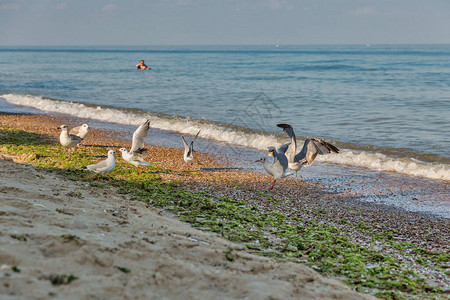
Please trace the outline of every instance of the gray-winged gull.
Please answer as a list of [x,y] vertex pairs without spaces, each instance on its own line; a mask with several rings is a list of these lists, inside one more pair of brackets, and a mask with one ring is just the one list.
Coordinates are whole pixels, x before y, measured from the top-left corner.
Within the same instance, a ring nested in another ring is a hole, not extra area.
[[287,152],[288,164],[289,169],[296,172],[296,176],[297,178],[297,173],[301,168],[304,165],[308,166],[312,164],[317,155],[323,155],[331,153],[339,153],[339,149],[333,145],[320,139],[312,138],[306,139],[302,148],[300,152],[296,154],[297,150],[296,137],[293,129],[291,125],[287,124],[277,124],[278,127],[282,128],[289,137],[291,141],[289,148]]
[[78,145],[82,140],[79,136],[67,133],[69,128],[67,125],[61,125],[59,128],[61,129],[60,138],[60,142],[62,146],[67,147],[74,147]]
[[193,146],[194,142],[198,136],[200,132],[200,129],[194,138],[191,142],[189,146],[188,145],[183,136],[182,137],[185,149],[184,154],[184,161],[188,163],[193,161],[193,153],[194,151]]
[[83,139],[86,137],[89,132],[89,128],[88,124],[83,124],[83,125],[75,127],[70,130],[70,134],[76,135],[82,139]]
[[274,180],[269,190],[272,190],[275,184],[278,179],[284,178],[293,174],[293,172],[289,172],[288,165],[288,161],[286,157],[285,153],[288,148],[290,143],[288,143],[281,146],[277,149],[274,146],[268,147],[269,152],[269,156],[275,157],[272,163],[266,156],[255,162],[262,162],[263,166],[267,173],[268,173],[274,177]]
[[109,150],[107,159],[99,162],[98,163],[86,166],[85,169],[89,170],[98,174],[99,174],[98,178],[100,177],[100,173],[108,173],[112,171],[115,167],[116,163],[115,156],[116,152],[113,150]]

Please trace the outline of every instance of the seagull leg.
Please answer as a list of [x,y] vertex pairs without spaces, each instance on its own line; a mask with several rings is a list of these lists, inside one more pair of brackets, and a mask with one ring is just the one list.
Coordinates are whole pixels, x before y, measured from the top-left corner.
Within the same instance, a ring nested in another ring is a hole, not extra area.
[[271,187],[270,186],[269,190],[272,190],[275,184],[276,180],[275,178],[274,180]]
[[137,168],[139,173],[139,177],[141,174],[141,170],[138,166]]

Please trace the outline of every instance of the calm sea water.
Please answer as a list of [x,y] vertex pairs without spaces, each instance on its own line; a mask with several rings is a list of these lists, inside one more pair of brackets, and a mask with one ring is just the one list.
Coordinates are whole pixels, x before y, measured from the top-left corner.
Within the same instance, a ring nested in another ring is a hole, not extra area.
[[[135,124],[137,116],[152,113],[157,127],[192,134],[201,127],[205,137],[245,146],[266,147],[270,140],[279,141],[283,132],[275,125],[280,122],[291,123],[299,137],[318,137],[334,142],[340,147],[348,150],[346,155],[330,158],[329,162],[355,165],[388,171],[404,169],[412,175],[439,173],[440,175],[426,177],[449,180],[450,143],[450,45],[366,46],[281,46],[277,48],[273,46],[180,47],[88,47],[68,48],[0,47],[0,93],[8,102],[40,109],[107,121]],[[152,69],[148,71],[135,70],[135,66],[142,58]],[[96,105],[95,109],[88,106],[74,106],[71,102]]]

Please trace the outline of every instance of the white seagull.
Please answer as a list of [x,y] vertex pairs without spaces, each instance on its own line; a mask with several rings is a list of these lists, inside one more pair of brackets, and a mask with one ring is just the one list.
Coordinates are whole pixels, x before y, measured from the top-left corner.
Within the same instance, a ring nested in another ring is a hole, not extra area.
[[320,139],[312,138],[306,139],[302,148],[298,154],[297,151],[296,137],[294,131],[291,125],[287,124],[277,124],[278,127],[282,128],[287,135],[291,138],[291,142],[289,148],[287,156],[288,160],[288,165],[289,169],[296,172],[296,176],[297,178],[297,173],[301,168],[304,165],[308,166],[312,164],[317,155],[323,155],[331,153],[339,153],[339,149],[333,145],[324,141]]
[[82,140],[82,138],[76,135],[70,134],[68,132],[68,128],[70,128],[66,125],[61,125],[59,128],[61,129],[60,138],[60,142],[62,146],[67,147],[74,147],[78,145]]
[[293,172],[288,172],[288,161],[286,157],[285,153],[288,148],[290,143],[288,143],[281,146],[277,149],[274,147],[268,147],[269,152],[269,156],[273,156],[275,161],[270,162],[268,158],[264,157],[255,162],[262,162],[265,170],[268,173],[274,177],[274,180],[269,190],[272,190],[275,184],[276,180],[289,176],[293,174]]
[[150,120],[147,119],[137,128],[133,134],[132,147],[128,152],[126,148],[122,148],[118,149],[122,152],[122,158],[127,162],[137,167],[140,175],[142,170],[138,166],[151,166],[151,164],[144,161],[145,157],[147,156],[146,151],[147,151],[144,146],[144,142],[148,134],[150,126]]
[[100,177],[100,173],[108,173],[112,171],[115,167],[116,162],[115,157],[116,152],[113,150],[109,150],[107,159],[99,162],[95,164],[89,165],[85,167],[84,168],[98,174],[98,180]]
[[83,139],[86,137],[89,132],[89,128],[88,124],[83,124],[83,125],[75,127],[70,130],[70,134],[73,134]]
[[188,147],[188,145],[185,140],[183,136],[182,135],[182,139],[184,144],[185,149],[184,154],[184,161],[188,163],[193,161],[193,153],[194,151],[193,146],[194,142],[199,134],[200,133],[200,129],[192,141]]

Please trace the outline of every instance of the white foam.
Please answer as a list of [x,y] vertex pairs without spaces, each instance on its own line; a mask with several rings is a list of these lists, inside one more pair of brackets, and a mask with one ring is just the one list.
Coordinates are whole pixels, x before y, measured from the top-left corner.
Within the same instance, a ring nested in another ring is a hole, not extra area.
[[398,158],[390,157],[381,153],[377,153],[364,151],[359,151],[345,149],[338,154],[332,154],[324,156],[319,156],[315,159],[319,161],[353,166],[366,168],[378,171],[391,172],[396,172],[412,176],[416,176],[433,179],[444,180],[450,180],[450,169],[448,165],[442,164],[434,164],[425,162],[412,158]]
[[[236,145],[264,150],[271,145],[280,145],[275,135],[245,132],[219,124],[202,122],[186,118],[179,118],[163,117],[156,115],[125,111],[124,110],[99,106],[95,107],[77,103],[47,99],[38,96],[8,94],[2,96],[8,103],[35,108],[43,111],[64,114],[77,117],[98,120],[113,123],[128,125],[139,125],[144,118],[149,118],[151,122],[151,127],[159,129],[194,135],[201,129],[201,138],[209,139]],[[317,161],[368,168],[373,170],[403,173],[407,175],[443,180],[450,180],[450,167],[445,164],[434,164],[421,161],[411,158],[396,158],[387,156],[381,153],[343,149],[340,153],[317,157]]]

